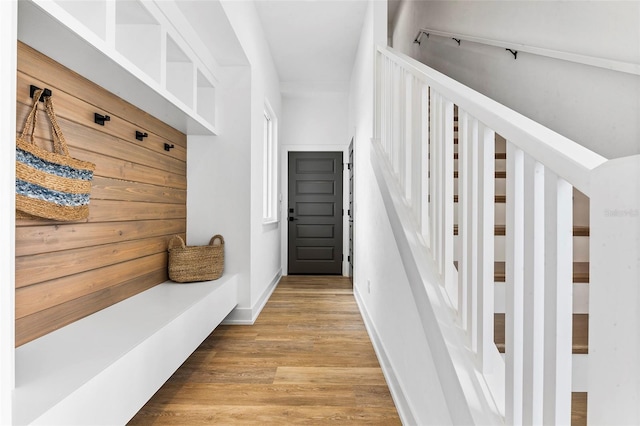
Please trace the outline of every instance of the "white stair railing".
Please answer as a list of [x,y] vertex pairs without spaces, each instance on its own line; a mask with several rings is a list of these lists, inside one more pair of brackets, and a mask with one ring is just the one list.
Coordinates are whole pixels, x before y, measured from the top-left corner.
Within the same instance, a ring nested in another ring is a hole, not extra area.
[[[597,154],[389,47],[377,48],[376,125],[374,143],[379,143],[413,221],[412,225],[434,260],[443,291],[456,315],[455,324],[465,335],[478,372],[488,377],[503,368],[504,383],[486,380],[494,402],[508,424],[571,424],[572,343],[572,275],[573,249],[572,196],[574,187],[591,198],[591,281],[589,357],[589,422],[640,423],[640,363],[640,247],[640,156],[610,161]],[[494,342],[494,154],[496,133],[507,139],[506,246],[506,345],[504,361],[499,355]],[[458,115],[458,264],[454,264],[454,105]],[[624,321],[627,343],[611,341],[618,335],[617,322]],[[619,256],[612,254],[614,238],[626,252]],[[601,218],[606,211],[620,219],[614,225]],[[625,366],[611,364],[611,358],[627,362]],[[633,355],[617,353],[622,349],[632,350]],[[624,284],[609,281],[610,276]]]

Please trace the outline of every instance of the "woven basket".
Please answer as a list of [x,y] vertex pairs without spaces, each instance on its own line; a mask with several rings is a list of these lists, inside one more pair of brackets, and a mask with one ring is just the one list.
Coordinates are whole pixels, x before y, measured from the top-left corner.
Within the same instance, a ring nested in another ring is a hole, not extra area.
[[222,274],[224,266],[224,238],[220,235],[216,235],[211,238],[209,245],[205,246],[186,246],[184,241],[180,236],[176,235],[171,238],[168,247],[169,256],[168,269],[169,278],[173,281],[182,283],[187,282],[204,281],[217,280]]

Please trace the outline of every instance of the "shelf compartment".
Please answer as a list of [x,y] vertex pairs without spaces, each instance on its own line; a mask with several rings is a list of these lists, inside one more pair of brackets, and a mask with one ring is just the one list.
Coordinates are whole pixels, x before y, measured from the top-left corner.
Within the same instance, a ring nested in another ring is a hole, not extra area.
[[107,39],[107,0],[95,0],[91,1],[81,0],[56,0],[56,3],[85,27],[90,31],[103,40]]
[[197,114],[210,123],[215,125],[216,121],[216,91],[215,87],[203,73],[198,69],[197,76]]
[[166,46],[166,87],[168,91],[174,95],[188,107],[193,109],[194,95],[194,73],[195,67],[192,61],[179,46],[170,35],[167,35]]
[[144,73],[156,81],[160,82],[161,70],[161,26],[139,1],[124,0],[116,3],[116,50],[130,61]]

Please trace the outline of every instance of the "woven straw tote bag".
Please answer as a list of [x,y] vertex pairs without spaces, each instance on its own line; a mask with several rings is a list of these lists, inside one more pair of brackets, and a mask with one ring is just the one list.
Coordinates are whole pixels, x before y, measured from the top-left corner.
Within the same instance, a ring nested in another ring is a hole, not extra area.
[[44,98],[45,110],[52,125],[53,141],[53,150],[49,151],[36,145],[34,140],[39,100],[43,92],[41,89],[34,92],[32,109],[26,119],[22,134],[16,139],[16,217],[28,217],[32,216],[63,221],[84,219],[88,217],[91,186],[95,164],[73,158],[69,154],[66,141],[56,119],[52,100],[50,96]]

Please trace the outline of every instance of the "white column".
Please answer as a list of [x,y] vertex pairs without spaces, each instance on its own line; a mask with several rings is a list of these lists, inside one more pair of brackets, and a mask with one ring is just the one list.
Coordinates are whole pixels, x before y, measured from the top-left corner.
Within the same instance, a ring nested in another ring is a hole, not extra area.
[[493,369],[491,351],[495,351],[494,342],[494,250],[495,228],[495,132],[481,123],[478,130],[479,137],[478,154],[478,248],[477,271],[478,292],[477,328],[478,344],[477,351],[478,367],[485,373],[491,373]]
[[508,231],[506,237],[506,248],[505,317],[506,321],[505,340],[505,375],[506,383],[505,402],[506,424],[513,425],[522,424],[523,384],[523,291],[524,257],[524,153],[507,140],[507,171],[506,226]]
[[420,167],[421,172],[420,177],[421,183],[420,187],[421,213],[420,219],[421,227],[421,234],[427,246],[431,248],[431,239],[429,231],[430,221],[429,202],[428,202],[430,190],[429,183],[429,92],[429,88],[424,82],[421,86],[420,101],[421,106],[420,123],[420,142],[421,146]]
[[589,342],[588,423],[596,425],[613,424],[640,425],[640,154],[632,157],[610,160],[592,172],[590,198],[590,225]]
[[478,120],[469,116],[467,119],[467,127],[465,133],[467,133],[467,171],[465,179],[468,192],[466,229],[467,249],[467,260],[468,264],[467,273],[468,290],[467,293],[467,327],[470,339],[471,349],[477,351],[477,337],[478,285],[478,277],[477,273],[478,267],[478,143]]
[[413,94],[415,83],[414,78],[411,74],[404,71],[403,79],[404,83],[404,109],[403,138],[402,165],[401,174],[403,175],[404,187],[404,196],[408,203],[412,211],[414,210],[412,185],[413,187],[412,175],[413,167],[412,154],[414,143],[413,130],[414,98]]
[[453,203],[454,193],[453,189],[454,171],[454,161],[453,156],[454,134],[453,128],[454,122],[454,103],[443,98],[443,159],[443,223],[443,256],[442,260],[443,264],[443,273],[445,284],[450,296],[451,300],[457,300],[457,284],[454,280],[454,239],[453,230],[454,222]]
[[545,230],[544,189],[544,166],[525,153],[524,166],[524,284],[523,323],[523,425],[538,425],[542,423],[542,406],[543,394],[542,381],[543,375],[544,313],[544,242]]
[[460,109],[458,111],[458,235],[459,245],[458,268],[458,317],[462,327],[469,332],[469,309],[468,305],[469,299],[471,271],[469,254],[470,234],[469,220],[470,212],[470,193],[469,182],[474,177],[467,177],[470,172],[469,161],[470,144],[468,127],[469,125],[469,115],[464,111]]
[[544,297],[545,316],[544,321],[544,372],[543,385],[544,389],[543,414],[543,424],[548,425],[569,425],[571,421],[572,326],[572,314],[573,308],[572,297],[573,233],[572,229],[573,207],[572,199],[573,187],[547,168],[545,175],[545,262]]
[[0,299],[0,424],[12,424],[12,394],[15,383],[15,362],[14,358],[15,334],[15,191],[15,154],[14,143],[16,135],[16,77],[17,1],[0,1],[0,8],[0,87],[0,91],[3,95],[0,99],[0,125],[1,141],[6,147],[0,151]]

